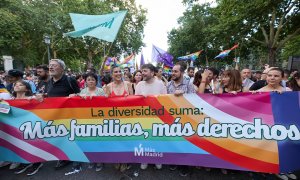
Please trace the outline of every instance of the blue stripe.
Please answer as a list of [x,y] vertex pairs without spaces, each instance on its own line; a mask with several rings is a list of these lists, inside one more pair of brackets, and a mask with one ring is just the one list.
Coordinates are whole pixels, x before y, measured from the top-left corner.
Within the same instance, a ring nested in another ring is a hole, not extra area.
[[101,141],[93,142],[81,141],[77,141],[77,145],[85,152],[134,152],[134,147],[138,148],[141,143],[143,148],[150,148],[155,149],[155,152],[159,152],[182,153],[208,154],[210,154],[209,153],[187,141],[133,141]]
[[13,158],[15,162],[29,163],[28,161],[22,158],[12,151],[6,148],[0,146],[0,161],[11,161]]
[[[33,127],[34,126],[36,122],[41,122],[43,128],[44,127],[46,126],[46,122],[33,113],[32,112],[21,109],[22,108],[11,107],[10,113],[6,114],[0,113],[0,121],[14,127],[18,129],[23,123],[28,122],[32,122]],[[64,137],[46,138],[43,139],[43,140],[62,150],[67,156],[71,159],[75,157],[79,157],[83,159],[83,161],[88,161],[87,157],[85,155],[80,149],[74,141],[69,141],[67,136]],[[2,151],[0,151],[1,155]]]

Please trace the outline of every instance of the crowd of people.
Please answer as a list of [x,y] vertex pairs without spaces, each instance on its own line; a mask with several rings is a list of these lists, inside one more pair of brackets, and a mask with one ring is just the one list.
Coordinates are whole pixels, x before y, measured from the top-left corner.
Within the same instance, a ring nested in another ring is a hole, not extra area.
[[[236,94],[246,92],[275,92],[282,93],[286,91],[300,91],[300,75],[297,70],[289,71],[276,67],[270,67],[266,66],[262,71],[257,71],[253,73],[250,68],[245,68],[240,71],[235,69],[226,70],[221,72],[215,68],[211,67],[195,72],[195,67],[189,67],[186,71],[186,64],[181,62],[175,64],[170,75],[164,73],[162,67],[156,67],[151,64],[145,64],[139,69],[132,73],[128,67],[122,69],[118,66],[112,66],[110,73],[97,73],[94,68],[88,68],[85,74],[75,74],[65,71],[66,67],[64,61],[57,59],[52,59],[48,65],[41,65],[36,67],[35,72],[25,72],[15,69],[0,73],[1,82],[0,95],[0,100],[15,99],[35,99],[42,102],[44,98],[51,97],[67,97],[80,96],[83,98],[90,98],[93,96],[122,97],[130,95],[140,95],[145,96],[167,94],[172,94],[179,96],[189,93],[199,93],[220,94],[227,93]],[[10,169],[15,169],[16,174],[24,173],[26,171],[27,175],[34,175],[44,165],[40,163],[26,164],[6,162],[0,162],[0,167],[9,166]],[[186,176],[189,172],[189,167],[185,166],[169,166],[173,170],[178,169],[181,176]],[[77,173],[82,170],[82,166],[80,162],[73,162],[73,170],[65,175]],[[125,171],[131,166],[128,164],[117,164],[116,167],[121,171]],[[283,179],[290,178],[296,178],[294,174],[289,173],[287,174],[280,174],[277,176]],[[71,161],[58,161],[56,167],[58,169],[67,165]],[[96,166],[96,171],[100,171],[103,167],[103,163],[96,163],[89,166],[90,167]],[[146,169],[149,164],[141,164],[140,169]],[[162,164],[155,164],[156,169],[162,169]],[[221,171],[225,174],[228,172],[224,169]]]

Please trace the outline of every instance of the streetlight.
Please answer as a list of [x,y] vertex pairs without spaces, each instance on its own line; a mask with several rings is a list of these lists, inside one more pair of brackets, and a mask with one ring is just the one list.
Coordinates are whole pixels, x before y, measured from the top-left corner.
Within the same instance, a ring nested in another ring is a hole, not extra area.
[[50,53],[50,48],[51,40],[49,36],[47,35],[44,36],[44,41],[47,46],[48,59],[48,63],[50,63],[50,58],[51,60]]

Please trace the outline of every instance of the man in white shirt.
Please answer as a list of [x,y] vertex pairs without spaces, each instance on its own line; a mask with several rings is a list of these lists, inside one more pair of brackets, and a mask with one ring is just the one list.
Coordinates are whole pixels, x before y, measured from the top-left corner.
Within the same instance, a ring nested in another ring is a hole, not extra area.
[[[139,82],[136,87],[135,94],[136,95],[144,95],[142,96],[154,95],[167,94],[166,86],[164,85],[162,81],[154,77],[155,71],[155,67],[151,64],[144,64],[141,69],[142,69],[142,71],[143,81]],[[148,164],[144,163],[141,164],[141,169],[145,170],[148,166]],[[159,164],[155,164],[155,165],[157,169],[161,169],[163,165]]]
[[142,71],[143,81],[139,82],[136,87],[135,94],[136,95],[144,95],[142,96],[154,95],[167,94],[166,86],[163,83],[163,82],[155,78],[154,79],[155,67],[151,64],[144,64],[141,69],[142,69]]

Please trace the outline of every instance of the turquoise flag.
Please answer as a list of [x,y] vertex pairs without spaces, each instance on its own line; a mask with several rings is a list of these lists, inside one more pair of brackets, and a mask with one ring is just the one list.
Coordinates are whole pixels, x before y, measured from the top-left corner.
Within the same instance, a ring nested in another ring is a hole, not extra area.
[[86,36],[90,36],[110,42],[113,42],[115,39],[119,30],[123,20],[127,12],[126,9],[125,11],[121,11],[113,13],[102,15],[89,15],[70,13],[72,23],[75,29],[75,31],[64,33],[64,36],[77,37]]

